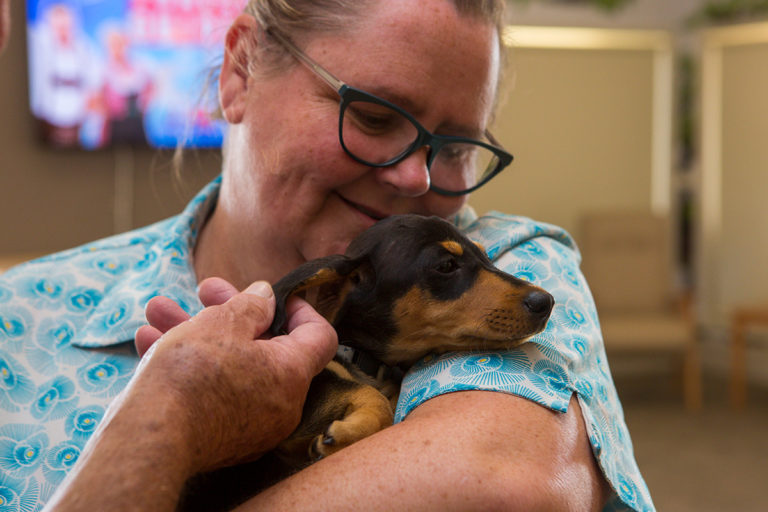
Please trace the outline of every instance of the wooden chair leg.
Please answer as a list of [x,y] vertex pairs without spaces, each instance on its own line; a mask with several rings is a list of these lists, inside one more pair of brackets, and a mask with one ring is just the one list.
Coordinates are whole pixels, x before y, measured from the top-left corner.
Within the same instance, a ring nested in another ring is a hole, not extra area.
[[701,364],[698,340],[692,339],[689,343],[684,356],[684,364],[683,373],[684,401],[686,409],[690,411],[697,411],[701,409],[703,401],[702,385]]
[[730,393],[731,405],[734,409],[741,410],[745,408],[746,404],[746,360],[745,327],[743,319],[735,315],[732,321],[731,344],[731,372]]

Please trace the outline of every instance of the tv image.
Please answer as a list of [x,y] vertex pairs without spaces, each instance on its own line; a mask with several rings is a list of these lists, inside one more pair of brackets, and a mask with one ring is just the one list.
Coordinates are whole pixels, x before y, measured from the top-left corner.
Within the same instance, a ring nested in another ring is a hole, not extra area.
[[215,109],[214,95],[205,94],[209,74],[222,54],[226,30],[245,5],[243,0],[27,0],[28,57],[31,111],[37,121],[43,141],[54,147],[95,149],[118,145],[147,145],[158,148],[193,147],[203,148],[221,146],[225,124],[210,115]]

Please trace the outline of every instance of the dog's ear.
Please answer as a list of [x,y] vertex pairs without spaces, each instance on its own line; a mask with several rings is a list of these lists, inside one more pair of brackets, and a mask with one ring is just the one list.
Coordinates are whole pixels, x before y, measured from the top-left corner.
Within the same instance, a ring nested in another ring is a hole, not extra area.
[[477,241],[473,240],[470,241],[484,254],[487,254],[486,247],[485,249],[484,245]]
[[326,257],[312,260],[296,268],[277,282],[273,287],[276,299],[276,307],[274,319],[270,329],[272,335],[281,334],[286,318],[286,305],[288,300],[292,295],[304,293],[304,298],[325,318],[332,324],[348,292],[361,282],[361,275],[368,266],[362,258],[352,258],[342,255],[333,255]]

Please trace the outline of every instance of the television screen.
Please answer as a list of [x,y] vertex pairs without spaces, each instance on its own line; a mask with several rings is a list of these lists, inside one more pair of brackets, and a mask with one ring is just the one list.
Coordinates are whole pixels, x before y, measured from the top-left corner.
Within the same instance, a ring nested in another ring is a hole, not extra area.
[[243,8],[244,0],[27,0],[27,11],[30,99],[32,113],[38,121],[42,138],[52,146],[94,149],[119,144],[146,145],[170,149],[180,144],[190,147],[215,147],[221,144],[224,122],[210,118],[215,106],[211,95],[204,94],[208,73],[221,55],[227,27]]

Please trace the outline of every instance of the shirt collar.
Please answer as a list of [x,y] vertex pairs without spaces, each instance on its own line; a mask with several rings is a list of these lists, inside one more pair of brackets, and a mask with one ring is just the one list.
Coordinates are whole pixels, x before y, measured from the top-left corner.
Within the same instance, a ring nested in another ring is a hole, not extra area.
[[[190,316],[203,309],[196,292],[197,282],[193,264],[193,252],[199,233],[217,201],[221,180],[220,175],[197,194],[180,215],[154,225],[136,231],[129,241],[145,241],[143,257],[134,262],[133,269],[104,290],[103,297],[73,341],[73,345],[83,347],[107,347],[133,340],[136,329],[147,323],[144,314],[145,306],[151,298],[161,295],[174,299]],[[123,251],[126,246],[122,245],[114,249]]]

